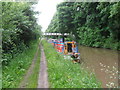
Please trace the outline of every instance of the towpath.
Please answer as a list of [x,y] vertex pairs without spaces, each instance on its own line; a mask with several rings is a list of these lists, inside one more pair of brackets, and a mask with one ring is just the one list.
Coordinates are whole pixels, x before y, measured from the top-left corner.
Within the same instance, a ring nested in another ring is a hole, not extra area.
[[[38,86],[35,88],[49,88],[48,79],[47,66],[46,58],[45,55],[43,47],[41,44],[41,42],[38,47],[33,60],[31,65],[28,70],[23,79],[19,86],[19,88],[26,88],[29,81],[29,78],[32,73],[33,73],[33,68],[34,70],[35,65],[38,55],[38,50],[41,50],[41,56],[40,67],[38,79]],[[32,88],[31,86],[30,88]]]
[[33,70],[35,66],[36,61],[38,56],[38,50],[40,50],[40,45],[38,45],[38,47],[33,60],[32,59],[32,63],[29,68],[23,79],[24,80],[20,83],[19,88],[26,88],[27,84],[28,86],[28,81],[30,76],[33,72]]
[[40,68],[38,80],[38,88],[49,88],[48,77],[47,68],[47,64],[45,55],[44,50],[42,45],[40,43],[41,53],[41,57]]

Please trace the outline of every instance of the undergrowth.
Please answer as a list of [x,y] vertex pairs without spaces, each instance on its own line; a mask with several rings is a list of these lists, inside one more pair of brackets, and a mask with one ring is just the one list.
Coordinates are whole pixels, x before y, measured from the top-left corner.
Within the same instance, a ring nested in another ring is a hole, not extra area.
[[50,43],[49,43],[45,40],[43,40],[42,43],[43,44],[46,57],[47,61],[48,69],[48,76],[50,87],[51,88],[99,88],[101,87],[101,83],[97,80],[94,74],[86,70],[79,64],[74,64],[69,60],[65,60],[63,57],[63,56],[56,52],[56,51]]
[[33,41],[30,43],[30,47],[29,48],[24,50],[23,52],[19,54],[15,57],[13,58],[9,64],[9,65],[3,67],[2,70],[2,87],[5,88],[17,88],[20,82],[23,78],[25,73],[31,64],[34,57],[35,53],[37,49],[38,43],[40,41],[35,40],[37,41]]
[[38,51],[38,54],[36,62],[32,73],[29,78],[27,86],[27,88],[37,88],[38,82],[39,73],[40,65],[40,56],[41,58],[40,52],[40,48]]

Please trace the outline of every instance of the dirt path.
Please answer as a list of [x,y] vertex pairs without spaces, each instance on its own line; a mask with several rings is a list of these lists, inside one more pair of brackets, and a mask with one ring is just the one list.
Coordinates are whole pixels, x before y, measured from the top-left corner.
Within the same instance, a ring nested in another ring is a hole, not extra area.
[[47,66],[47,64],[44,51],[42,44],[40,47],[41,49],[41,59],[40,68],[38,82],[38,88],[49,88],[48,79]]
[[27,86],[28,82],[28,80],[30,76],[33,72],[34,67],[36,62],[36,60],[38,56],[38,50],[40,50],[40,45],[39,45],[36,52],[33,60],[32,63],[24,77],[23,81],[20,83],[19,88],[25,88]]

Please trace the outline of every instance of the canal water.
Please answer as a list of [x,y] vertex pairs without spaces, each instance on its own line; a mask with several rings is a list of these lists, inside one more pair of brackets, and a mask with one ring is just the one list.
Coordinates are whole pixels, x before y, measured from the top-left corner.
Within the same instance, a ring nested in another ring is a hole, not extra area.
[[98,48],[94,48],[82,46],[79,46],[79,50],[83,65],[89,70],[95,73],[95,74],[98,79],[102,84],[102,88],[106,88],[111,87],[113,88],[118,87],[118,51],[106,49]]

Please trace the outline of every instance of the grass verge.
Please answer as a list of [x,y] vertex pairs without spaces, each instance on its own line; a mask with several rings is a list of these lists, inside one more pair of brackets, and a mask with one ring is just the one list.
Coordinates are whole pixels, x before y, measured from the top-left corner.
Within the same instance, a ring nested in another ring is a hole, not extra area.
[[56,52],[56,51],[50,43],[49,43],[45,40],[43,40],[42,43],[43,44],[46,57],[47,61],[48,69],[48,76],[50,87],[51,88],[99,88],[101,87],[101,83],[97,81],[97,80],[94,74],[86,70],[79,64],[74,64],[69,60],[65,60],[63,57],[63,56]]
[[39,41],[32,41],[31,44],[30,48],[26,49],[23,53],[21,53],[18,55],[13,59],[11,61],[8,66],[4,66],[2,72],[2,87],[5,88],[17,88],[21,80],[22,80],[24,75],[28,69],[31,64],[34,57],[35,53],[36,52]]
[[39,48],[38,53],[37,60],[34,67],[33,71],[29,78],[28,83],[26,88],[37,88],[38,84],[39,71],[40,65],[40,57],[41,57],[40,53],[40,49]]

